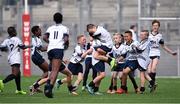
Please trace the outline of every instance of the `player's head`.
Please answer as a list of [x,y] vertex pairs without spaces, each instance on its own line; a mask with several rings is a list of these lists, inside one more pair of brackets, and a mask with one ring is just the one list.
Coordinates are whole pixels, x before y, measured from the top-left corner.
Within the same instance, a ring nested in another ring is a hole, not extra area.
[[113,36],[113,41],[114,39],[115,44],[123,43],[124,39],[123,35],[119,33],[115,33]]
[[93,42],[93,37],[89,36],[89,39],[91,46]]
[[87,32],[88,32],[91,37],[96,31],[97,30],[96,25],[92,24],[88,24],[87,27]]
[[81,45],[85,45],[86,43],[86,39],[84,35],[79,35],[77,38],[78,43]]
[[63,19],[63,15],[60,13],[58,12],[54,14],[53,18],[55,23],[58,24],[62,23]]
[[148,30],[142,30],[140,33],[140,39],[143,40],[148,38],[149,34]]
[[135,31],[136,33],[137,29],[135,25],[131,25],[130,28],[131,29]]
[[124,35],[124,39],[127,43],[132,41],[132,32],[130,31],[126,31]]
[[11,27],[8,27],[7,31],[10,37],[16,36],[17,34],[15,27],[9,26]]
[[33,26],[31,29],[31,31],[34,35],[38,37],[41,36],[41,30],[39,26]]
[[154,32],[158,32],[159,31],[160,23],[158,20],[153,20],[152,23],[152,31]]

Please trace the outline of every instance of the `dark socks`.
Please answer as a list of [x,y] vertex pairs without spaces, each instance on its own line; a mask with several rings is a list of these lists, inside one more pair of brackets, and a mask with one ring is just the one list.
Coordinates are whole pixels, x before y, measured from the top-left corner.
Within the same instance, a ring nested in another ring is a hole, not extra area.
[[111,79],[111,83],[109,87],[109,90],[113,90],[113,79]]
[[140,91],[143,92],[145,91],[145,87],[140,87]]
[[58,84],[62,85],[63,84],[61,80],[58,80]]
[[89,84],[90,87],[94,87],[95,85],[95,84],[92,80]]
[[17,76],[15,79],[16,86],[18,91],[21,91],[21,76],[19,72]]
[[108,61],[109,65],[112,60],[112,58],[108,57],[107,63]]
[[154,85],[155,83],[152,79],[150,82],[149,80],[150,85]]
[[36,90],[39,86],[40,86],[37,82],[33,85]]
[[94,87],[94,92],[98,92],[99,88],[100,87]]
[[16,78],[17,77],[13,74],[11,74],[7,76],[3,81],[3,83],[6,83]]
[[134,87],[135,90],[136,88],[137,90],[138,86],[134,78],[135,77],[129,77]]
[[68,85],[68,89],[71,93],[72,92],[74,88],[71,84],[69,87]]
[[127,87],[125,86],[121,86],[122,89],[127,91]]
[[117,86],[113,86],[113,88],[116,92],[117,90]]
[[156,78],[156,73],[152,73],[152,80],[155,82],[156,81],[155,76]]

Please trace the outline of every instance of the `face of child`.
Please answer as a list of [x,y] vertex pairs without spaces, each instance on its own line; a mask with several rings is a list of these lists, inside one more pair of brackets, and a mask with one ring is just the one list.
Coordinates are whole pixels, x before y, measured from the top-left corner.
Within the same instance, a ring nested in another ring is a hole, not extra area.
[[132,37],[129,33],[125,33],[124,38],[124,40],[128,43],[132,41]]
[[84,36],[79,39],[79,44],[84,45],[86,45],[86,38]]
[[147,32],[141,32],[140,35],[140,39],[143,40],[147,38]]
[[91,46],[93,42],[93,38],[90,36],[89,38],[90,42]]
[[35,35],[39,37],[40,35],[41,37],[41,29],[39,27],[38,29],[35,33]]
[[122,39],[120,35],[115,35],[114,34],[113,39],[115,43],[116,44],[122,43],[121,42]]
[[159,24],[158,23],[154,23],[152,26],[153,33],[154,32],[158,32],[159,28]]
[[90,35],[95,33],[97,29],[96,29],[95,25],[93,28],[89,29],[88,30],[88,31]]

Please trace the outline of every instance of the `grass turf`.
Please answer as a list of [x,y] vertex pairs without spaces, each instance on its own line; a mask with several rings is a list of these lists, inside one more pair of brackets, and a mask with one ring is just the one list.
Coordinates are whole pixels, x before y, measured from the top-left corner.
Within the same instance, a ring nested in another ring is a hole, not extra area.
[[[136,94],[134,93],[134,89],[132,88],[132,84],[128,82],[128,90],[129,90],[128,94],[119,95],[115,94],[111,95],[112,94],[106,94],[106,91],[109,85],[110,78],[108,77],[103,80],[101,85],[100,90],[105,95],[99,96],[91,95],[86,92],[82,92],[81,90],[81,86],[80,86],[78,91],[77,91],[79,95],[77,96],[70,95],[67,90],[66,85],[62,85],[59,90],[55,89],[54,92],[54,98],[52,99],[46,98],[43,93],[36,94],[32,96],[26,95],[16,95],[15,92],[16,89],[14,81],[10,81],[12,82],[6,84],[3,92],[0,93],[0,103],[180,103],[180,79],[176,78],[173,79],[169,78],[161,78],[157,79],[158,83],[158,87],[155,93],[149,93],[149,91],[147,87],[146,88],[146,92],[143,94]],[[25,78],[23,76],[22,81],[22,89],[28,92],[29,92],[28,87],[39,77],[35,77]],[[0,79],[4,78],[1,75]]]

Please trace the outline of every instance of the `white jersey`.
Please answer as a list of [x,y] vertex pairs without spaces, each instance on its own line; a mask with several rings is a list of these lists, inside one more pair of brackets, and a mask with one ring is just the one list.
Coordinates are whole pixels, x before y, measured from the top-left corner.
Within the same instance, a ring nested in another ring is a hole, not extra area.
[[1,45],[7,47],[9,52],[8,59],[9,64],[11,65],[16,64],[20,64],[21,63],[20,56],[20,50],[19,45],[22,45],[22,41],[17,37],[10,37],[12,38],[5,39]]
[[146,40],[141,41],[139,46],[137,48],[139,52],[137,53],[139,53],[137,57],[138,62],[140,66],[144,69],[147,69],[150,62],[149,54],[150,50],[150,42],[147,38]]
[[85,48],[81,46],[79,44],[77,45],[76,46],[74,50],[74,52],[70,60],[70,62],[75,63],[79,63],[83,61],[82,57],[81,57],[84,52],[85,52]]
[[100,26],[98,26],[96,31],[93,35],[93,36],[100,35],[98,38],[102,44],[103,45],[109,47],[107,48],[112,48],[113,46],[113,42],[110,34],[107,30]]
[[53,49],[64,49],[64,38],[63,40],[64,34],[69,34],[69,29],[65,26],[64,26],[61,24],[57,24],[55,25],[54,25],[48,28],[46,32],[47,33],[49,33],[49,39],[48,50],[46,51],[49,51]]
[[[112,54],[114,58],[116,58],[122,55],[123,53],[123,49],[124,51],[125,45],[124,44],[120,44],[120,45],[121,46],[117,47],[114,45],[112,49]],[[120,63],[125,63],[123,62],[117,62]]]
[[160,56],[160,44],[159,43],[162,38],[162,34],[158,33],[157,35],[153,35],[152,32],[149,36],[150,46],[150,51],[149,56]]
[[93,49],[92,56],[92,65],[94,65],[100,61],[96,59],[93,57],[93,55],[95,51],[94,47],[102,46],[101,45],[101,44],[100,40],[94,39],[92,45]]
[[135,30],[130,29],[128,30],[132,32],[132,38],[134,41],[138,41],[137,36],[137,34],[133,31]]
[[32,56],[35,52],[35,51],[39,53],[40,54],[41,53],[40,50],[37,49],[37,47],[41,47],[42,46],[42,42],[40,38],[35,36],[33,36],[32,39],[32,45],[33,47],[31,48],[31,52]]
[[129,45],[125,44],[125,47],[123,51],[122,50],[122,54],[126,54],[126,60],[137,60],[137,58],[138,52],[137,54],[136,49],[132,48],[135,47],[139,46],[140,43],[138,41],[134,41]]

